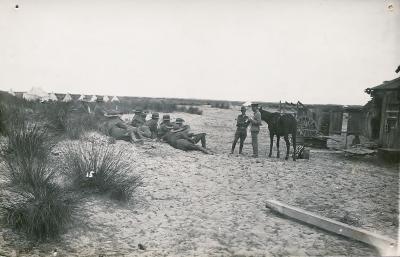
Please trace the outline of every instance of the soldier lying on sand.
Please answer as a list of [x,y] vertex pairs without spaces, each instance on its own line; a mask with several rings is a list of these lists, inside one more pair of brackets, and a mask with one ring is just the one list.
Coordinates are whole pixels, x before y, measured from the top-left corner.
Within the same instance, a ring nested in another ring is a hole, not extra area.
[[197,133],[197,134],[190,132],[190,126],[188,125],[183,125],[184,121],[182,118],[177,118],[175,122],[175,123],[174,129],[181,129],[183,134],[184,132],[191,140],[194,144],[196,144],[200,141],[203,148],[206,148],[206,133]]
[[109,114],[105,114],[103,115],[109,119],[106,123],[106,127],[108,132],[108,135],[116,139],[117,140],[123,140],[128,141],[134,143],[143,143],[143,140],[140,132],[138,128],[133,127],[125,123],[121,118],[121,113],[114,112]]
[[163,115],[163,121],[160,125],[159,134],[159,138],[163,140],[173,147],[185,151],[196,150],[208,154],[212,154],[212,152],[203,147],[199,146],[194,143],[192,138],[190,138],[184,130],[186,128],[176,128],[174,129],[173,125],[170,121],[169,115]]
[[145,113],[141,110],[136,110],[135,113],[134,118],[133,116],[130,126],[137,128],[140,135],[140,137],[152,138],[152,132],[145,120],[146,118],[146,113]]

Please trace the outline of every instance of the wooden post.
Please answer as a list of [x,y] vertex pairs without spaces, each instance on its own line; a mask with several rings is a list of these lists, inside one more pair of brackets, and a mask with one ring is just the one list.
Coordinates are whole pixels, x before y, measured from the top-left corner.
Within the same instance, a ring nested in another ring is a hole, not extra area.
[[398,250],[398,245],[396,241],[390,238],[367,231],[363,229],[357,228],[331,219],[317,215],[313,213],[294,207],[290,206],[274,200],[268,200],[266,204],[267,207],[279,213],[289,217],[293,218],[302,222],[316,226],[324,230],[332,232],[346,237],[366,243],[375,247],[382,251],[385,254],[391,255],[395,255],[399,254]]

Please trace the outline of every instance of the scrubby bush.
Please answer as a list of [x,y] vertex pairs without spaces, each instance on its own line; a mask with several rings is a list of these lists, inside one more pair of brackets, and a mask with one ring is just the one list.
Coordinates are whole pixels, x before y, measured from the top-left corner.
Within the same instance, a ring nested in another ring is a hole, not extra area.
[[[46,104],[48,108],[41,110],[41,115],[42,119],[46,122],[46,127],[51,131],[56,134],[61,136],[65,136],[70,139],[79,139],[81,135],[85,132],[90,131],[94,131],[103,132],[100,125],[103,118],[103,113],[97,111],[94,113],[89,113],[81,108],[81,109],[74,107],[73,103],[68,103],[59,102],[55,103],[42,104],[45,106]],[[99,110],[100,108],[95,109],[93,110]]]
[[231,104],[228,102],[211,102],[211,107],[216,108],[225,109],[229,109],[231,108]]
[[93,131],[101,132],[101,133],[105,134],[105,130],[103,126],[102,125],[103,117],[100,116],[87,113],[71,113],[66,121],[66,125],[65,123],[66,128],[65,135],[70,139],[79,139],[84,132]]
[[67,102],[48,102],[50,103],[45,103],[41,104],[40,113],[42,119],[46,121],[46,126],[51,130],[55,132],[60,134],[65,133],[68,129],[67,127],[68,117],[71,111],[72,104]]
[[68,195],[57,185],[49,181],[38,187],[31,187],[24,185],[14,188],[14,191],[11,195],[12,199],[9,199],[7,203],[1,207],[6,211],[5,220],[7,224],[16,229],[24,232],[34,240],[40,240],[57,237],[63,230],[71,219],[72,213],[74,209],[73,198]]
[[1,156],[7,168],[6,176],[9,178],[9,191],[14,192],[7,198],[8,202],[0,207],[5,210],[6,215],[6,223],[14,228],[25,232],[33,238],[39,240],[57,236],[62,230],[71,217],[71,213],[73,208],[72,198],[66,196],[65,191],[54,182],[54,170],[50,169],[48,164],[48,160],[53,144],[46,130],[36,125],[23,123],[20,127],[7,131],[7,142],[4,149],[2,149]]
[[203,111],[197,107],[190,106],[192,107],[189,107],[187,112],[191,114],[193,114],[202,115]]
[[36,125],[30,125],[28,124],[7,132],[8,136],[6,146],[1,152],[1,156],[7,165],[8,171],[8,177],[13,184],[23,184],[35,188],[48,181],[50,176],[47,166],[47,160],[53,145],[50,138],[45,129],[42,128]]
[[136,188],[141,185],[141,177],[136,175],[130,175],[134,166],[128,161],[128,157],[123,150],[119,150],[113,146],[108,144],[104,145],[93,142],[80,142],[79,144],[69,145],[66,155],[66,173],[71,180],[73,187],[77,189],[85,189],[95,193],[104,194],[108,194],[111,198],[124,201],[128,200],[132,195]]
[[192,114],[202,115],[203,111],[200,108],[191,106],[189,107],[183,106],[179,106],[177,109],[177,111],[184,112]]
[[0,136],[4,134],[5,134],[6,130],[5,115],[4,111],[4,107],[1,103],[0,106]]

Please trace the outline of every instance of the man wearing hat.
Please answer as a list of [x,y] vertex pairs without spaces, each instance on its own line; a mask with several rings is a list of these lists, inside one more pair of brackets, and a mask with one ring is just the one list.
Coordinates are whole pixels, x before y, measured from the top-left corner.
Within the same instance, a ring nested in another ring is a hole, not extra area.
[[159,113],[152,113],[152,117],[151,120],[146,121],[145,125],[150,128],[151,134],[151,138],[154,139],[157,137],[158,133],[158,127]]
[[176,118],[174,129],[173,128],[172,132],[177,131],[181,131],[186,134],[188,140],[189,140],[195,144],[196,144],[200,141],[203,148],[206,148],[206,133],[197,133],[199,134],[191,133],[190,130],[190,126],[188,125],[183,125],[184,121],[182,118]]
[[162,121],[159,126],[158,131],[157,137],[160,139],[168,132],[174,127],[170,120],[170,115],[166,114],[164,114],[162,118]]
[[134,127],[139,127],[145,124],[145,117],[144,119],[142,110],[138,109],[134,112],[135,114],[133,118],[132,117],[131,125]]
[[121,113],[115,112],[103,115],[108,118],[108,120],[106,124],[108,135],[116,139],[117,140],[123,140],[128,141],[134,143],[143,143],[143,140],[142,140],[137,128],[135,128],[129,125],[125,124],[121,118]]
[[237,142],[240,138],[239,154],[243,153],[242,152],[244,142],[247,136],[247,128],[249,124],[249,119],[247,115],[246,114],[246,108],[247,107],[243,106],[241,108],[241,113],[237,118],[237,122],[236,126],[237,128],[235,134],[234,140],[232,145],[231,154],[233,154]]
[[251,106],[253,112],[253,116],[249,118],[249,121],[251,125],[250,132],[251,130],[252,141],[253,153],[253,157],[258,157],[258,136],[260,129],[261,123],[262,125],[261,117],[261,113],[259,112],[258,105],[257,103],[252,103]]
[[169,122],[169,121],[165,124],[160,125],[160,131],[162,126],[165,126],[167,131],[166,132],[161,138],[163,140],[173,147],[184,151],[189,151],[193,150],[202,151],[202,152],[207,154],[211,154],[212,152],[204,147],[195,144],[193,139],[192,138],[188,136],[188,132],[187,131],[189,127],[190,126],[186,126],[178,127],[181,121],[183,122],[183,119],[178,118],[175,123],[175,126],[168,126],[173,124]]

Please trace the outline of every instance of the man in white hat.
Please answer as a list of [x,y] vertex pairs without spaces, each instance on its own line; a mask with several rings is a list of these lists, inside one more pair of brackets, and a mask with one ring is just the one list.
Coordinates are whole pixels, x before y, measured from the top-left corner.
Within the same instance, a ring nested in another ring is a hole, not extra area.
[[258,156],[258,136],[260,129],[261,124],[262,126],[261,114],[258,108],[258,104],[256,103],[252,103],[251,106],[253,113],[253,117],[251,117],[250,116],[249,121],[251,125],[250,132],[251,130],[252,141],[253,153],[253,157],[257,158]]

